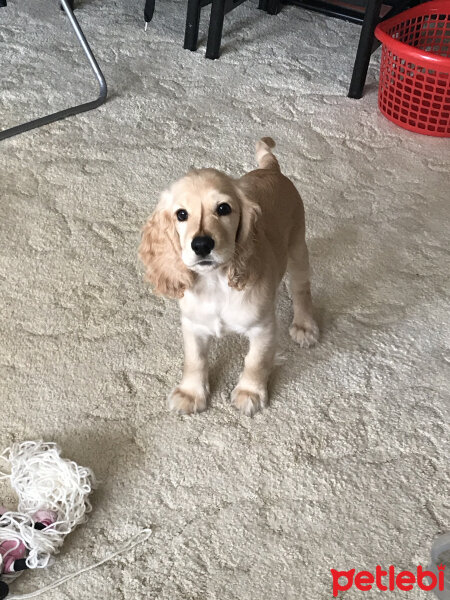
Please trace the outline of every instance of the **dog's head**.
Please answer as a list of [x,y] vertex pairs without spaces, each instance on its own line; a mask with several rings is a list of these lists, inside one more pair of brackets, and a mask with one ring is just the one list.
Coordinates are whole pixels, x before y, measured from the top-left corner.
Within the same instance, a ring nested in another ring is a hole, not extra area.
[[212,169],[203,169],[189,173],[164,192],[153,214],[144,227],[139,253],[146,267],[148,278],[154,286],[156,291],[167,296],[180,298],[193,283],[196,276],[205,274],[215,269],[226,267],[230,286],[242,289],[256,271],[255,259],[256,223],[260,211],[259,206],[249,200],[240,188],[239,183],[224,174]]

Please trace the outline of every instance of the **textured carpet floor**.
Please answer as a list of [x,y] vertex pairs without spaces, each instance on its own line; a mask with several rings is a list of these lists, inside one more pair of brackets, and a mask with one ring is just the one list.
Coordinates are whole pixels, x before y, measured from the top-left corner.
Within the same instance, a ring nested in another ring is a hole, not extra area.
[[[449,141],[414,135],[392,125],[377,113],[377,58],[370,70],[366,95],[360,102],[345,98],[360,27],[288,7],[277,17],[268,17],[249,1],[226,18],[223,55],[219,61],[204,60],[206,23],[202,21],[201,47],[196,54],[182,50],[185,2],[161,1],[147,34],[143,32],[142,1],[84,0],[77,14],[106,73],[111,97],[104,107],[0,144],[0,328],[1,443],[38,438],[60,442],[66,454],[93,468],[101,480],[90,522],[73,533],[53,568],[21,577],[17,590],[35,589],[104,555],[143,526],[152,525],[155,533],[145,546],[73,581],[45,598],[149,598],[160,600],[312,600],[332,598],[330,569],[372,569],[379,564],[411,569],[428,562],[431,539],[449,527],[447,424],[448,414],[448,293]],[[254,166],[253,143],[263,135],[273,135],[284,171],[300,189],[306,206],[316,309],[322,332],[321,344],[311,351],[300,350],[286,334],[292,311],[284,287],[280,296],[281,349],[287,359],[272,376],[272,406],[252,420],[238,415],[228,401],[241,367],[245,344],[233,336],[217,342],[212,353],[212,406],[207,413],[189,418],[167,414],[164,396],[180,378],[182,355],[177,303],[150,295],[136,257],[139,231],[164,186],[193,166],[213,166],[237,175]],[[1,115],[3,127],[95,95],[96,88],[57,2],[12,0],[0,11]],[[359,599],[364,594],[352,588],[344,597]],[[407,598],[425,598],[424,592],[411,591]],[[391,592],[388,598],[405,597],[403,592]]]

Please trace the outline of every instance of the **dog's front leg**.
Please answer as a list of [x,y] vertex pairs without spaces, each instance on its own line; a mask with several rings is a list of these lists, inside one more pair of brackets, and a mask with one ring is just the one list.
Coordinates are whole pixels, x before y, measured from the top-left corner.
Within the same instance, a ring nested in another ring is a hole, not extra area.
[[247,334],[250,344],[249,351],[246,357],[244,370],[237,385],[232,394],[232,400],[237,408],[244,414],[248,416],[252,416],[266,405],[268,397],[267,387],[268,381],[273,365],[276,347],[276,328],[275,317],[266,324],[260,325],[251,329]]
[[182,327],[184,343],[184,367],[182,380],[178,386],[172,391],[168,398],[168,403],[169,409],[181,414],[189,414],[199,412],[206,410],[209,393],[208,370],[208,352],[210,337],[194,331],[191,327],[189,321],[183,320]]

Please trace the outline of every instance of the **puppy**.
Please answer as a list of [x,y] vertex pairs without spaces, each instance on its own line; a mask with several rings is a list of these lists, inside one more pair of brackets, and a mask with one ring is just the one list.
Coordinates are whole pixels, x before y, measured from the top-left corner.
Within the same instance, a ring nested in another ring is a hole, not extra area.
[[251,416],[266,406],[268,399],[267,386],[276,351],[276,322],[275,309],[278,287],[287,269],[289,274],[294,316],[289,335],[304,348],[317,342],[319,330],[313,317],[310,287],[308,252],[305,240],[305,221],[302,201],[292,182],[281,173],[278,161],[270,150],[276,145],[271,138],[264,138],[256,143],[256,157],[259,168],[238,179],[234,179],[214,169],[193,170],[164,191],[154,212],[144,227],[139,252],[148,278],[158,293],[179,299],[185,356],[182,381],[168,396],[168,406],[173,411],[186,414],[204,411],[207,407],[209,393],[208,372],[208,346],[212,337],[235,331],[249,338],[249,349],[240,379],[232,394],[232,401],[243,414]]

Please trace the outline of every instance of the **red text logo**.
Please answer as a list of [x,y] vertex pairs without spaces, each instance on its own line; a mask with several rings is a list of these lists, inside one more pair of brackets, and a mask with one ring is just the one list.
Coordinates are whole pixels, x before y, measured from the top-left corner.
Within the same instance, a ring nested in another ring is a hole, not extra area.
[[432,571],[424,569],[418,565],[416,573],[404,570],[396,572],[395,567],[391,565],[385,571],[381,566],[377,565],[374,573],[367,571],[355,572],[355,568],[348,571],[339,571],[331,568],[331,573],[333,580],[333,596],[337,598],[339,591],[347,591],[353,586],[362,591],[368,591],[373,588],[377,588],[382,591],[393,591],[397,589],[404,591],[410,591],[416,586],[422,590],[428,591],[436,589],[440,591],[444,591],[444,577],[445,565],[438,565],[438,575]]

